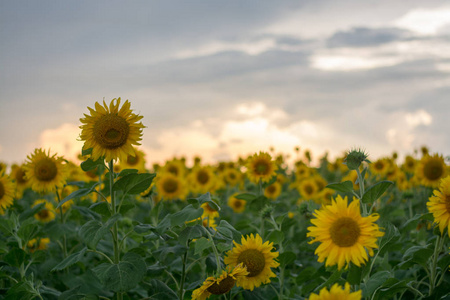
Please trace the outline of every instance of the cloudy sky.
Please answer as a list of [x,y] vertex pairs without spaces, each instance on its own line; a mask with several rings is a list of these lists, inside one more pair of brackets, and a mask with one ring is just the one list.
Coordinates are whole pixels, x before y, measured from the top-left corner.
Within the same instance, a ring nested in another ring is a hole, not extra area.
[[98,101],[120,97],[131,100],[133,110],[144,117],[143,149],[149,162],[160,162],[171,157],[185,155],[188,159],[201,154],[207,162],[230,159],[274,146],[276,152],[292,153],[294,148],[310,149],[317,158],[327,151],[333,157],[352,147],[363,147],[375,158],[397,151],[402,155],[409,154],[423,145],[444,155],[450,155],[450,4],[446,1],[388,0],[238,1],[37,1],[5,0],[0,3],[0,161],[21,163],[37,147],[47,148],[72,160],[83,146],[78,140],[80,119]]

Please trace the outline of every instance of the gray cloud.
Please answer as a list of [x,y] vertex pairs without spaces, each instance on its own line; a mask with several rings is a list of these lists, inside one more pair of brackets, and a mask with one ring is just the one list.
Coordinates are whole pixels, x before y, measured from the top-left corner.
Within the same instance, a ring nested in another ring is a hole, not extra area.
[[327,41],[327,47],[360,47],[375,46],[387,43],[404,39],[408,35],[408,31],[395,28],[373,28],[357,27],[351,29],[347,31],[339,31],[333,34]]

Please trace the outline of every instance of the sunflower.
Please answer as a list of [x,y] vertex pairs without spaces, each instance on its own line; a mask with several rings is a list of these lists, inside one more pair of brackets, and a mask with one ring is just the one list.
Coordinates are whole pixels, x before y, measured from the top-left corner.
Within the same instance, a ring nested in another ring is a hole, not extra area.
[[381,158],[379,159],[378,159],[370,165],[370,169],[371,171],[374,175],[383,177],[388,171],[390,167],[390,162],[388,158]]
[[299,182],[304,179],[309,177],[311,175],[312,171],[308,166],[303,163],[301,163],[297,165],[295,170],[294,173],[295,173],[296,181],[300,181]]
[[172,159],[174,160],[168,161],[166,162],[164,166],[162,171],[171,173],[176,176],[181,177],[183,177],[185,173],[186,167],[184,163],[180,160],[176,159]]
[[16,185],[16,190],[15,197],[18,199],[22,198],[23,194],[24,191],[29,187],[29,183],[26,177],[24,165],[18,166],[20,165],[13,165],[11,171],[10,177],[15,181]]
[[103,100],[103,107],[96,101],[94,110],[89,107],[90,115],[84,114],[86,117],[79,120],[84,124],[79,127],[83,130],[80,135],[80,140],[85,141],[83,149],[93,149],[91,154],[93,161],[103,157],[109,162],[114,159],[127,160],[128,155],[136,156],[135,151],[132,145],[138,145],[142,135],[142,131],[145,126],[141,123],[137,122],[144,117],[134,114],[130,108],[130,103],[127,99],[119,111],[121,98],[117,98],[112,100],[109,106]]
[[144,172],[146,171],[145,164],[145,154],[142,150],[135,149],[135,155],[127,155],[127,159],[123,161],[121,159],[120,164],[121,169],[136,169],[140,172]]
[[240,171],[234,168],[227,168],[223,170],[222,175],[224,182],[230,186],[234,186],[238,185],[241,181],[242,175]]
[[307,179],[303,180],[298,184],[297,188],[300,194],[304,200],[310,200],[316,198],[319,189],[317,185],[315,180],[312,177],[311,179]]
[[274,248],[272,243],[267,240],[264,244],[261,237],[257,233],[255,237],[252,233],[250,236],[244,237],[241,238],[241,246],[234,241],[233,240],[234,246],[230,251],[228,251],[224,260],[225,264],[230,265],[233,267],[241,263],[246,267],[249,273],[247,276],[239,278],[236,285],[246,289],[252,290],[256,287],[270,282],[270,278],[277,276],[272,272],[271,268],[275,268],[279,266],[279,264],[275,259],[280,254],[277,252],[270,252]]
[[37,213],[34,216],[37,220],[46,223],[51,221],[55,219],[55,210],[53,204],[44,199],[39,199],[35,201],[34,202],[32,206],[33,207],[39,204],[43,203],[45,204],[43,208]]
[[234,194],[228,198],[228,206],[232,208],[235,213],[242,213],[245,209],[246,205],[246,201],[241,199],[236,198],[235,196],[239,194],[237,193]]
[[206,202],[201,205],[201,209],[202,207],[204,212],[203,211],[202,217],[208,217],[211,219],[215,219],[213,218],[219,217],[219,212],[213,208]]
[[407,155],[404,160],[404,162],[402,165],[403,170],[408,173],[414,173],[417,163],[416,159],[410,155]]
[[450,176],[448,176],[440,181],[440,186],[438,190],[434,190],[433,195],[429,199],[427,203],[428,210],[432,213],[436,224],[437,223],[442,235],[446,227],[448,229],[448,233],[450,238]]
[[249,274],[245,267],[241,263],[233,268],[227,266],[227,270],[222,270],[222,274],[218,277],[208,277],[203,283],[201,287],[193,291],[191,300],[204,300],[213,294],[216,295],[220,295],[228,293],[235,285],[238,279],[245,276]]
[[418,168],[418,174],[421,180],[421,183],[426,186],[435,188],[439,185],[439,181],[446,176],[447,168],[443,157],[438,154],[434,154],[433,156],[427,155],[423,157],[420,161]]
[[67,170],[62,157],[56,157],[56,154],[50,156],[50,151],[47,153],[41,149],[35,149],[34,153],[27,157],[29,161],[24,167],[25,169],[26,179],[29,180],[30,185],[33,190],[40,193],[48,193],[56,190],[56,188],[62,188],[66,182],[67,174]]
[[155,184],[157,191],[161,197],[165,200],[170,200],[179,199],[184,200],[188,193],[187,189],[186,184],[182,179],[170,173],[160,173]]
[[191,188],[194,193],[200,193],[213,192],[215,189],[217,179],[216,176],[210,167],[204,166],[202,167],[196,167],[193,169],[191,174],[189,174],[188,179],[191,184]]
[[255,153],[253,156],[249,157],[247,164],[247,175],[250,181],[257,183],[260,181],[267,182],[276,174],[275,172],[278,168],[274,161],[272,161],[271,157],[268,153],[259,151],[261,152],[258,154]]
[[10,207],[13,203],[13,201],[16,189],[16,185],[5,173],[1,172],[0,173],[0,215],[3,215],[6,208]]
[[278,182],[274,182],[274,183],[266,187],[264,191],[264,194],[267,198],[275,200],[281,193],[282,187],[280,183]]
[[30,252],[33,252],[37,250],[43,250],[47,249],[49,242],[50,244],[50,239],[48,238],[44,238],[36,239],[37,238],[30,240],[27,244],[27,246]]
[[353,262],[358,268],[368,260],[367,252],[373,257],[373,248],[378,248],[377,243],[377,238],[385,234],[379,230],[378,225],[374,223],[379,217],[376,213],[366,217],[361,217],[359,200],[354,200],[348,205],[347,196],[343,199],[339,194],[331,205],[322,206],[320,210],[316,210],[313,214],[316,218],[311,220],[312,226],[308,227],[307,237],[314,237],[309,243],[321,242],[315,252],[319,256],[318,261],[322,262],[326,259],[325,266],[332,266],[337,264],[339,270],[347,263]]
[[343,289],[339,284],[335,283],[331,288],[329,292],[326,287],[322,288],[319,293],[319,295],[312,293],[308,299],[309,300],[333,300],[337,299],[342,300],[360,300],[362,296],[361,294],[361,290],[354,292],[350,292],[350,287],[349,283],[345,283],[345,287]]

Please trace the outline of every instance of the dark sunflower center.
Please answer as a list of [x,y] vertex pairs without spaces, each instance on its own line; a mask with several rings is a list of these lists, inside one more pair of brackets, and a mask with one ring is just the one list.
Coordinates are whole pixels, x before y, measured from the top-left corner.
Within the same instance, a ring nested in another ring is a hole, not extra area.
[[16,182],[20,184],[22,184],[26,183],[26,179],[24,170],[21,168],[19,168],[16,173],[15,176]]
[[216,282],[207,289],[207,291],[211,293],[211,294],[218,295],[224,294],[230,291],[234,286],[236,282],[237,281],[230,276],[228,276],[219,283]]
[[130,130],[129,125],[125,119],[121,117],[116,114],[108,114],[103,116],[95,123],[94,128],[94,139],[101,147],[109,149],[115,149],[120,147],[126,144]]
[[138,162],[139,161],[138,156],[133,156],[129,155],[127,158],[127,164],[132,165],[136,165]]
[[450,213],[450,195],[445,195],[445,204],[447,212]]
[[242,202],[239,200],[234,202],[234,207],[236,208],[240,208],[242,206]]
[[276,187],[273,185],[271,185],[267,187],[267,192],[270,194],[274,194],[276,191]]
[[424,169],[424,176],[429,180],[435,180],[439,179],[442,175],[444,171],[443,166],[441,162],[437,160],[432,160],[425,164]]
[[342,217],[335,221],[331,226],[329,232],[333,243],[341,247],[349,247],[354,245],[357,241],[360,235],[360,228],[356,221],[351,218],[347,217]]
[[178,188],[178,183],[175,179],[169,178],[164,181],[163,186],[164,191],[168,193],[174,193]]
[[384,163],[382,162],[377,162],[374,164],[374,168],[377,170],[382,170],[384,167]]
[[50,181],[54,179],[56,177],[57,173],[57,165],[52,159],[46,158],[37,162],[34,169],[36,178],[40,181]]
[[410,169],[414,167],[415,163],[413,160],[408,160],[407,163],[407,167],[410,168]]
[[207,183],[209,180],[209,174],[205,171],[199,171],[197,175],[197,178],[198,182],[202,184],[202,185]]
[[41,219],[45,219],[49,217],[49,211],[46,209],[41,210],[38,214],[38,215]]
[[170,166],[168,169],[168,173],[169,172],[175,175],[178,175],[178,168],[174,166]]
[[2,182],[0,182],[0,199],[2,199],[5,194],[5,190],[4,186]]
[[211,208],[209,204],[208,203],[205,207],[206,210],[210,212],[216,212],[216,210],[212,208]]
[[255,173],[257,173],[259,175],[263,175],[267,174],[269,169],[269,165],[264,161],[258,161],[255,165]]
[[263,254],[259,251],[255,249],[248,249],[244,251],[238,256],[237,263],[238,264],[243,263],[243,265],[247,267],[247,271],[249,272],[248,277],[252,277],[256,276],[261,273],[264,269],[265,265],[265,258]]
[[305,191],[307,195],[311,195],[313,192],[313,187],[309,184],[308,184],[304,186],[304,191]]
[[229,173],[229,179],[233,180],[236,179],[236,175],[233,173]]

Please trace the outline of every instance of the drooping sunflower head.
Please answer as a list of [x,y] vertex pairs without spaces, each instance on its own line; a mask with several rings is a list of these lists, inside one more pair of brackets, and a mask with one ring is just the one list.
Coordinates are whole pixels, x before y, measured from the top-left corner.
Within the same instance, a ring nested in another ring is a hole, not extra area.
[[16,185],[5,173],[1,172],[0,175],[0,215],[3,215],[5,210],[13,204],[15,192],[16,192]]
[[435,188],[439,185],[439,181],[446,176],[447,170],[447,166],[442,155],[434,154],[433,156],[425,155],[420,161],[418,168],[418,175],[421,180],[421,183],[426,186]]
[[201,208],[203,208],[203,212],[202,217],[208,217],[212,219],[213,219],[219,216],[219,212],[214,208],[212,207],[213,205],[212,203],[211,205],[207,202],[206,202],[201,205]]
[[429,199],[427,203],[428,210],[433,214],[434,218],[434,222],[437,223],[442,235],[446,227],[450,238],[450,175],[440,180],[440,185],[438,190],[434,190],[433,195]]
[[32,207],[36,206],[39,204],[44,203],[44,207],[38,212],[33,216],[39,221],[46,223],[51,221],[55,219],[55,209],[52,203],[44,199],[39,199],[35,201],[34,202],[32,206]]
[[145,127],[140,120],[144,117],[134,114],[130,108],[130,103],[127,99],[119,110],[121,98],[117,98],[112,100],[109,106],[103,100],[103,106],[96,102],[95,105],[95,110],[89,107],[90,115],[84,114],[86,117],[79,120],[84,124],[79,127],[83,130],[80,135],[80,140],[85,141],[83,149],[92,149],[91,157],[94,161],[103,156],[106,161],[117,160],[117,159],[126,160],[129,155],[136,156],[133,145],[138,145],[142,135],[142,131]]
[[256,287],[270,282],[270,278],[275,276],[271,269],[279,266],[279,263],[275,260],[280,253],[271,251],[274,249],[273,243],[267,241],[263,243],[262,239],[257,233],[255,237],[252,233],[250,236],[244,237],[241,238],[241,245],[234,242],[234,247],[229,251],[228,251],[224,260],[225,264],[229,265],[233,267],[242,263],[247,269],[249,273],[247,276],[239,278],[236,284],[242,288],[252,290]]
[[332,286],[330,290],[329,290],[325,287],[320,290],[319,295],[312,293],[308,299],[309,300],[360,300],[362,296],[362,292],[361,290],[353,292],[350,291],[350,285],[346,282],[344,288],[338,284],[337,283]]
[[56,154],[50,155],[50,151],[47,153],[41,149],[35,149],[34,153],[28,156],[28,161],[24,167],[25,169],[26,178],[29,182],[32,189],[37,192],[42,193],[48,193],[56,190],[56,188],[62,188],[66,181],[68,175],[68,171],[62,157],[57,157]]
[[247,175],[250,181],[257,183],[261,180],[264,182],[268,182],[276,173],[275,173],[278,167],[272,159],[269,153],[263,152],[258,153],[260,154],[255,154],[248,159],[247,165]]
[[155,184],[157,192],[164,200],[172,200],[179,199],[184,200],[188,193],[187,187],[185,182],[183,179],[176,176],[170,173],[159,173]]
[[203,283],[201,287],[193,291],[191,300],[203,300],[207,299],[210,295],[220,295],[228,293],[235,285],[237,280],[241,277],[248,275],[248,271],[241,263],[233,268],[229,267],[225,270],[223,270],[220,276],[216,277],[212,276],[207,278]]
[[241,199],[236,198],[236,195],[238,195],[238,193],[235,193],[228,198],[228,206],[232,208],[235,213],[242,213],[245,209],[246,205],[246,201]]

